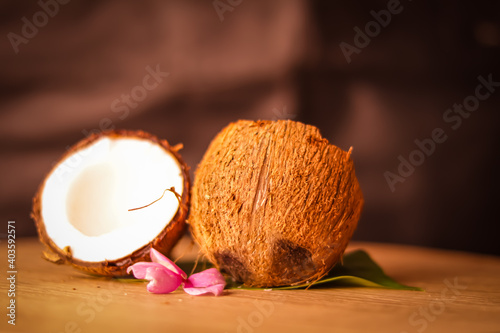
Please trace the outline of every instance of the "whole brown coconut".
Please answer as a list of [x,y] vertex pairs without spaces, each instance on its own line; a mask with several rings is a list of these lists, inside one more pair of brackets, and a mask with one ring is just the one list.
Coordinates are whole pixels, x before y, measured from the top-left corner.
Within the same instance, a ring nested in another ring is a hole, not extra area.
[[[126,270],[131,264],[141,261],[150,261],[149,252],[152,247],[166,255],[183,234],[189,203],[190,184],[188,167],[184,162],[178,152],[182,145],[170,146],[168,142],[143,131],[116,130],[94,134],[82,140],[70,148],[48,174],[41,184],[33,200],[32,218],[34,219],[41,242],[47,246],[43,256],[52,262],[70,264],[79,269],[90,273],[107,276],[120,276],[127,275]],[[147,190],[165,177],[176,180],[177,188],[164,193],[165,198],[150,206],[137,207],[151,202],[169,188],[168,181],[157,183],[154,194]],[[157,171],[158,175],[148,175],[150,165],[155,163],[171,165],[175,173],[164,177],[161,173],[169,173],[160,167]],[[169,200],[169,218],[150,210],[154,208],[161,212],[160,201]],[[110,180],[128,167],[130,173],[115,182]],[[129,217],[135,225],[120,224],[119,215]],[[124,197],[134,195],[130,202],[123,203],[116,199],[116,193]],[[145,230],[149,230],[142,241],[135,242]],[[149,214],[152,219],[142,219],[140,215],[133,214]],[[99,224],[88,215],[100,219]],[[110,203],[120,207],[118,212]],[[115,186],[121,186],[119,190],[109,188]],[[136,163],[137,169],[129,168]],[[115,193],[114,197],[110,198],[109,193]],[[137,188],[144,190],[137,194]],[[122,256],[116,249],[121,248]],[[110,166],[114,159],[114,169]],[[147,227],[154,222],[154,227]],[[106,162],[97,163],[100,159]],[[150,161],[148,155],[153,156]],[[133,186],[128,182],[134,182]]]
[[262,287],[283,286],[315,281],[325,275],[340,259],[357,225],[364,201],[354,170],[350,154],[331,144],[321,136],[316,127],[292,121],[241,121],[226,126],[212,141],[197,169],[192,190],[192,202],[189,222],[195,239],[208,259],[220,269],[247,286]]

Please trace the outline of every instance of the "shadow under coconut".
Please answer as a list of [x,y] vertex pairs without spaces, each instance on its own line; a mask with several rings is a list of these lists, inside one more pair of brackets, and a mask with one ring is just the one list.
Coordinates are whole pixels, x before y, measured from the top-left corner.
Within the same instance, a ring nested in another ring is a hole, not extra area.
[[[262,288],[246,287],[242,283],[236,282],[230,277],[226,275],[227,289],[266,290],[272,289],[277,290],[283,290],[313,288],[365,287],[403,290],[423,291],[423,289],[416,287],[401,284],[385,274],[381,267],[363,250],[357,250],[352,252],[345,254],[342,261],[333,267],[328,274],[319,280],[311,283],[307,283],[289,286]],[[209,261],[182,261],[176,262],[176,265],[189,275],[214,267]],[[111,280],[128,283],[146,282],[148,280],[137,279],[130,277],[126,277],[108,278],[91,274],[81,275],[81,277],[92,279]]]
[[261,290],[266,289],[283,290],[309,288],[355,287],[370,287],[392,289],[422,291],[421,288],[404,285],[397,282],[385,274],[381,267],[363,250],[357,250],[344,255],[342,262],[334,266],[327,275],[319,280],[308,283],[282,287],[268,288],[252,288],[232,283],[228,281],[228,288],[245,289],[252,289]]

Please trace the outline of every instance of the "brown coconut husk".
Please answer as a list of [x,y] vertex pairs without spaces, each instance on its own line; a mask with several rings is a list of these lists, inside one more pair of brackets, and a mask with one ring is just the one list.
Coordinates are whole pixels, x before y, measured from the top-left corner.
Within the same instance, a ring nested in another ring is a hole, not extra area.
[[331,144],[323,138],[316,127],[292,121],[249,121],[241,120],[226,127],[214,138],[196,170],[192,193],[192,202],[189,220],[193,236],[208,259],[220,269],[247,286],[260,287],[284,286],[315,281],[325,275],[340,259],[356,227],[364,203],[362,193],[355,174],[351,154]]
[[[165,140],[160,140],[156,136],[142,131],[120,130],[113,130],[90,135],[73,146],[65,153],[45,178],[33,199],[33,206],[31,215],[36,225],[40,241],[47,247],[42,255],[45,259],[58,264],[66,263],[86,272],[104,276],[122,276],[129,275],[125,272],[129,266],[140,261],[150,261],[149,254],[151,247],[167,255],[183,234],[186,226],[185,222],[188,212],[190,197],[190,187],[189,168],[183,160],[178,151],[182,149],[182,145],[177,145],[173,147]],[[128,255],[119,259],[100,262],[87,262],[72,257],[71,248],[67,247],[63,249],[59,248],[50,238],[47,234],[45,227],[45,222],[42,217],[41,210],[42,205],[41,196],[46,180],[56,167],[67,158],[83,148],[87,147],[102,137],[113,137],[117,138],[132,137],[149,140],[157,144],[170,153],[176,158],[181,168],[184,179],[184,190],[180,197],[180,205],[178,210],[173,218],[157,236],[149,243],[140,248],[135,250]]]

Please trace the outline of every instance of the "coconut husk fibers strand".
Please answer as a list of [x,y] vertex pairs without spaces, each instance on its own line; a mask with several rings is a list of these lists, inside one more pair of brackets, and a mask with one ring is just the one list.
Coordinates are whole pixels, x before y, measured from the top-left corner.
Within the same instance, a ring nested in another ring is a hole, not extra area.
[[331,144],[323,138],[316,127],[292,121],[249,121],[241,120],[226,127],[213,139],[195,173],[189,222],[193,236],[208,259],[220,269],[247,286],[262,287],[284,286],[315,281],[325,275],[340,259],[357,225],[364,202],[350,154]]
[[[182,145],[171,146],[166,140],[162,140],[151,134],[141,131],[119,130],[115,130],[93,134],[77,143],[66,152],[46,177],[40,186],[33,200],[33,206],[31,216],[35,222],[40,240],[46,247],[43,256],[50,261],[57,263],[66,263],[89,273],[106,276],[123,276],[128,275],[125,270],[131,265],[140,261],[150,261],[149,253],[152,247],[166,255],[173,247],[184,233],[185,229],[185,222],[188,212],[190,197],[190,186],[189,169],[178,152],[182,147]],[[93,144],[102,137],[117,138],[136,138],[148,140],[158,145],[174,156],[180,166],[184,180],[184,189],[180,199],[180,205],[174,217],[156,237],[149,243],[135,250],[125,257],[114,260],[99,262],[87,262],[72,257],[71,248],[67,247],[63,249],[59,248],[50,238],[47,233],[41,210],[42,204],[41,199],[46,180],[57,166],[75,153]]]

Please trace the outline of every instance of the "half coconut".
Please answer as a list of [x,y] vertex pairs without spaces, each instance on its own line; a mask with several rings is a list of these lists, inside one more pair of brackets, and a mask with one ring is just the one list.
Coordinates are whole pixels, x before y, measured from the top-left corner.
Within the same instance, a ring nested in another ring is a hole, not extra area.
[[183,146],[170,146],[168,142],[142,131],[117,130],[94,134],[72,146],[45,178],[33,200],[32,218],[35,222],[41,242],[47,246],[44,256],[52,262],[68,263],[82,270],[95,274],[110,276],[125,276],[127,267],[136,262],[149,260],[149,251],[153,247],[166,255],[184,233],[189,204],[189,189],[190,185],[188,168],[177,151]]

